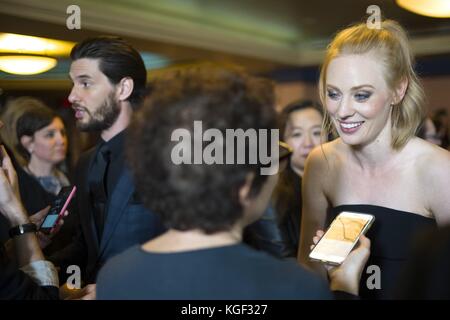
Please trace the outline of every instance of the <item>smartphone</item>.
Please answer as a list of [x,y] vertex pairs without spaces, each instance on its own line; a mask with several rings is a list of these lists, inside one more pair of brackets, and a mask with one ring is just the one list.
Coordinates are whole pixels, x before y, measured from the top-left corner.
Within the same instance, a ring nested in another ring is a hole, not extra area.
[[74,196],[76,191],[76,186],[68,186],[62,188],[57,197],[51,206],[48,213],[40,226],[39,231],[46,233],[51,233],[58,224],[60,220],[63,216],[71,200]]
[[308,257],[312,260],[332,265],[340,265],[352,250],[358,241],[361,235],[365,234],[373,223],[375,219],[374,215],[352,212],[341,212],[334,220],[326,232],[313,249]]

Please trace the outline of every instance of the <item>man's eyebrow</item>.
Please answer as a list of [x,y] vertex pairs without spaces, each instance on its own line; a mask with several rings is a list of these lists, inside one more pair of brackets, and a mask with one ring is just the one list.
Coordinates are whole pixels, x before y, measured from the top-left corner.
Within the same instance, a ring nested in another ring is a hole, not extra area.
[[[92,78],[88,75],[79,75],[75,77],[75,80],[83,80],[90,79]],[[69,74],[69,79],[72,80],[72,78]]]

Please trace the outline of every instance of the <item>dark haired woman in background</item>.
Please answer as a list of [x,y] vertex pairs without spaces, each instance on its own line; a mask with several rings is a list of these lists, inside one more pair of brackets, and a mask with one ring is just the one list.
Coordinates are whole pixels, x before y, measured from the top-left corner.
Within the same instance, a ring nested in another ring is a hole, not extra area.
[[246,228],[244,232],[244,241],[255,249],[267,252],[279,258],[296,258],[299,244],[302,202],[301,195],[301,179],[303,175],[305,161],[311,150],[322,142],[328,141],[321,134],[323,115],[322,107],[316,102],[311,100],[297,100],[287,105],[279,115],[278,125],[281,139],[293,150],[287,168],[280,173],[278,182],[274,190],[271,203],[260,219]]
[[[49,205],[54,201],[61,188],[70,184],[68,178],[57,166],[65,160],[67,151],[67,138],[64,124],[61,118],[51,109],[39,101],[33,98],[27,98],[34,107],[26,110],[17,120],[16,127],[17,143],[16,150],[25,161],[22,170],[18,170],[19,185],[22,200],[28,213],[35,213]],[[66,218],[66,224],[53,241],[51,245],[45,249],[47,255],[65,246],[70,241],[71,235],[70,231],[72,218]]]
[[307,157],[313,148],[327,140],[321,134],[321,130],[323,119],[323,112],[321,106],[316,102],[309,100],[300,100],[291,103],[282,110],[280,117],[280,125],[282,138],[293,150],[288,167],[279,175],[279,179],[272,198],[273,207],[276,211],[276,215],[283,239],[283,257],[297,257],[297,252],[299,244],[302,202],[301,195],[301,180],[303,175],[305,162]]

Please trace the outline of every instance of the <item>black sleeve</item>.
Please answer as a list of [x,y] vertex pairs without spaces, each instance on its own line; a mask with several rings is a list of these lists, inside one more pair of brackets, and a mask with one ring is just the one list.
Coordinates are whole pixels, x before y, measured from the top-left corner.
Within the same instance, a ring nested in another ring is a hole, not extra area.
[[428,231],[417,236],[410,254],[410,258],[400,277],[394,295],[395,299],[412,299],[416,300],[439,299],[450,299],[450,225],[437,231]]
[[335,300],[360,300],[360,297],[356,295],[351,294],[343,291],[332,291],[332,292],[334,296]]
[[243,238],[245,243],[257,250],[262,250],[278,258],[286,257],[287,248],[286,242],[277,222],[276,214],[273,207],[269,206],[262,215],[261,218],[245,228]]
[[0,252],[0,300],[55,300],[59,298],[59,289],[56,287],[46,286],[48,287],[42,287],[35,283],[32,278],[17,268],[13,262],[8,258],[3,245],[1,245]]
[[77,265],[82,269],[80,270],[85,270],[86,266],[87,256],[87,249],[86,244],[81,226],[80,224],[77,229],[77,233],[72,242],[67,246],[63,249],[55,253],[47,258],[51,262],[60,269],[59,275],[60,277],[60,282],[65,282],[66,274],[67,267],[71,265]]

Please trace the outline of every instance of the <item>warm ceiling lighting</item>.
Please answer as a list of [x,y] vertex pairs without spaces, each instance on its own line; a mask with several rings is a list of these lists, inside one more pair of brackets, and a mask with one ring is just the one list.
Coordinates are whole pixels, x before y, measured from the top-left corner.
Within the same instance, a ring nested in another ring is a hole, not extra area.
[[7,33],[0,33],[0,53],[8,53],[31,54],[41,55],[62,56],[68,56],[75,43],[64,41],[38,37]]
[[57,62],[55,58],[48,57],[34,56],[17,56],[10,55],[6,56],[0,56],[0,70],[9,73],[13,74],[26,75],[37,74],[45,72],[56,66]]
[[441,18],[450,18],[450,0],[396,0],[397,4],[401,7],[417,14],[426,16],[430,17]]

